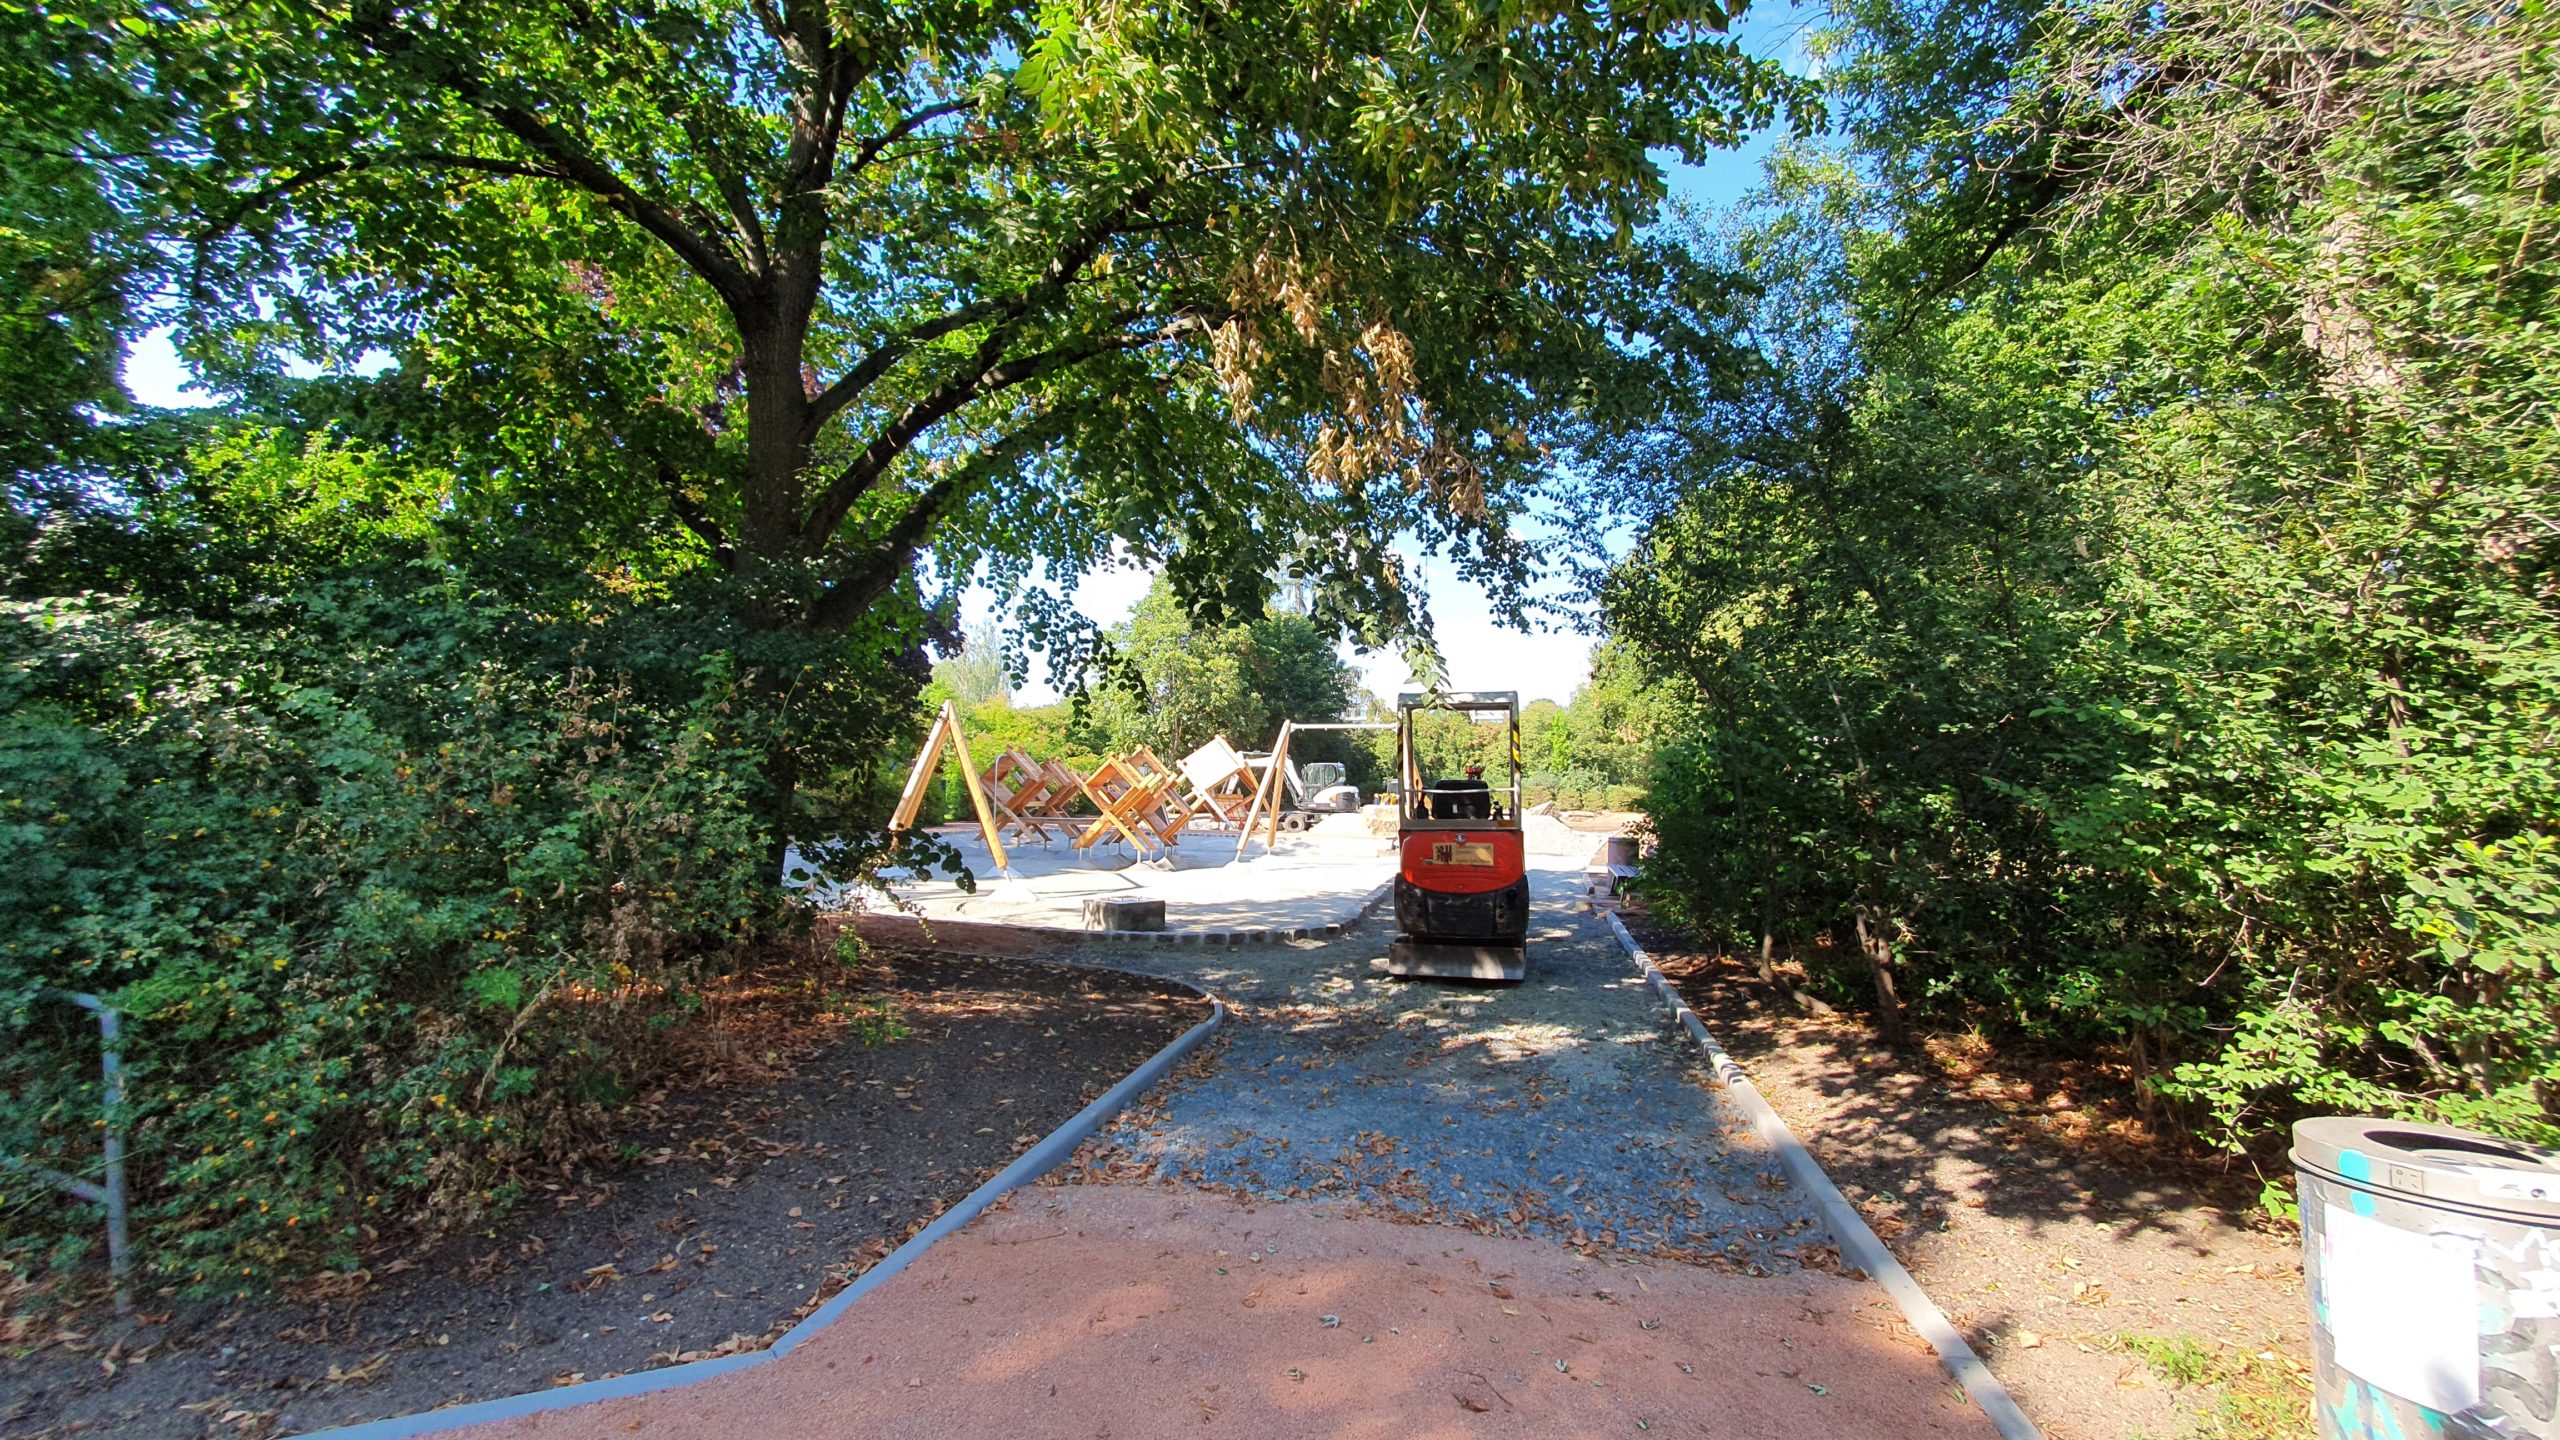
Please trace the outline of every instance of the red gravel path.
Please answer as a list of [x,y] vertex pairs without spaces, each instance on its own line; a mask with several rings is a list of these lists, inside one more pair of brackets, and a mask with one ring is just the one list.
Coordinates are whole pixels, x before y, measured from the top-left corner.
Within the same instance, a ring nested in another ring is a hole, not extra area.
[[783,1440],[953,1435],[1305,1437],[1543,1436],[1902,1437],[1991,1434],[1872,1285],[1817,1274],[1745,1279],[1677,1265],[1604,1263],[1553,1245],[1328,1214],[1313,1205],[1252,1205],[1197,1192],[1091,1185],[1033,1189],[948,1239],[782,1362],[679,1389],[462,1431],[474,1440],[641,1436],[656,1440]]

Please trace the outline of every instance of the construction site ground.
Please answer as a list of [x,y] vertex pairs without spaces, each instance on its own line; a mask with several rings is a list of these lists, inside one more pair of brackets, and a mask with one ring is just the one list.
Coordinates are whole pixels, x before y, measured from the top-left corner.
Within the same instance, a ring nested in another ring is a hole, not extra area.
[[[1240,849],[1236,830],[1196,827],[1142,856],[1124,842],[1106,841],[1080,851],[1065,839],[1006,844],[1007,866],[1000,866],[975,824],[935,826],[928,833],[957,851],[973,879],[969,887],[943,872],[894,874],[887,890],[848,890],[833,897],[845,909],[910,913],[931,920],[1070,930],[1084,928],[1083,904],[1090,899],[1163,900],[1167,931],[1177,935],[1285,934],[1348,925],[1362,916],[1396,872],[1392,818],[1383,829],[1362,814],[1312,816],[1310,829],[1280,832],[1274,845],[1260,829]],[[1524,825],[1530,850],[1544,861],[1578,870],[1617,817],[1593,816],[1574,821],[1533,813]]]
[[[1008,846],[1013,875],[1003,875],[975,826],[940,827],[934,835],[958,850],[976,882],[972,891],[946,876],[902,878],[892,886],[896,902],[929,919],[1068,929],[1081,929],[1087,899],[1159,899],[1165,901],[1167,929],[1182,932],[1314,929],[1351,923],[1394,873],[1393,839],[1369,834],[1353,815],[1342,818],[1353,823],[1318,833],[1284,832],[1277,847],[1267,849],[1257,836],[1246,859],[1238,860],[1236,835],[1205,830],[1187,833],[1181,843],[1140,860],[1124,845],[1099,845],[1084,853],[1063,842]],[[892,902],[877,894],[855,898],[879,909]]]
[[[1188,980],[1212,988],[1233,1010],[1223,1034],[1050,1177],[941,1243],[779,1363],[685,1387],[480,1427],[474,1437],[715,1436],[751,1427],[761,1440],[843,1435],[1438,1435],[1989,1436],[1989,1429],[1871,1281],[1840,1273],[1830,1239],[1646,989],[1600,919],[1583,911],[1580,862],[1535,868],[1530,980],[1513,988],[1391,981],[1373,969],[1389,931],[1374,920],[1340,939],[1231,948],[1076,945],[1064,958]],[[990,931],[886,917],[861,921],[864,934],[962,942]]]

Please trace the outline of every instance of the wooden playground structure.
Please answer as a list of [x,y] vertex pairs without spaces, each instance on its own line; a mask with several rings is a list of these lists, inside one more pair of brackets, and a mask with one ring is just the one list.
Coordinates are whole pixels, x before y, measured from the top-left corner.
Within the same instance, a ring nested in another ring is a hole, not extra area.
[[955,705],[946,700],[921,745],[890,823],[892,832],[913,827],[929,787],[942,770],[946,749],[956,757],[977,822],[1000,871],[1009,866],[1007,843],[1047,845],[1061,836],[1090,858],[1096,846],[1124,842],[1141,860],[1162,853],[1192,826],[1237,827],[1241,835],[1249,835],[1254,816],[1268,808],[1277,834],[1277,800],[1291,726],[1284,725],[1272,756],[1260,769],[1221,734],[1171,765],[1145,745],[1105,756],[1088,774],[1060,760],[1040,760],[1011,747],[998,752],[983,769],[975,761]]

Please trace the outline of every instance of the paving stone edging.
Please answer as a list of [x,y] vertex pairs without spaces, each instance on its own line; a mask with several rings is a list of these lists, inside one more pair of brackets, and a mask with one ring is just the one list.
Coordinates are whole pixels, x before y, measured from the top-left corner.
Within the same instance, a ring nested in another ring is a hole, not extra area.
[[1646,981],[1709,1058],[1718,1082],[1752,1119],[1761,1137],[1777,1154],[1790,1179],[1814,1200],[1819,1216],[1836,1239],[1844,1259],[1874,1278],[1912,1326],[1935,1350],[1940,1361],[2005,1440],[2042,1440],[2041,1434],[2007,1390],[1821,1168],[1817,1160],[1758,1091],[1744,1071],[1720,1045],[1615,913],[1605,916],[1618,943],[1641,965]]
[[[690,1385],[719,1375],[776,1362],[843,1315],[852,1305],[915,1261],[934,1243],[969,1223],[1002,1196],[1035,1180],[1066,1160],[1084,1140],[1166,1075],[1226,1021],[1230,1012],[1220,999],[1203,987],[1172,977],[1122,969],[1125,974],[1181,985],[1211,1002],[1211,1015],[1197,1023],[922,1229],[763,1349],[318,1431],[300,1432],[311,1440],[395,1440]],[[1082,961],[1091,968],[1121,969]]]

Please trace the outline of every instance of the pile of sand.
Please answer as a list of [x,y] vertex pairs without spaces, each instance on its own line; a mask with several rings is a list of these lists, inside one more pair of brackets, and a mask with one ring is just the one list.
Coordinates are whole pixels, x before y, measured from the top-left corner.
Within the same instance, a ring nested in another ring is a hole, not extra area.
[[1394,805],[1368,805],[1355,813],[1343,812],[1323,815],[1308,825],[1306,833],[1333,836],[1347,836],[1367,838],[1392,837],[1398,832],[1398,811]]
[[1591,855],[1602,837],[1590,833],[1578,831],[1551,815],[1532,812],[1524,816],[1522,825],[1525,848],[1529,854],[1585,860]]

